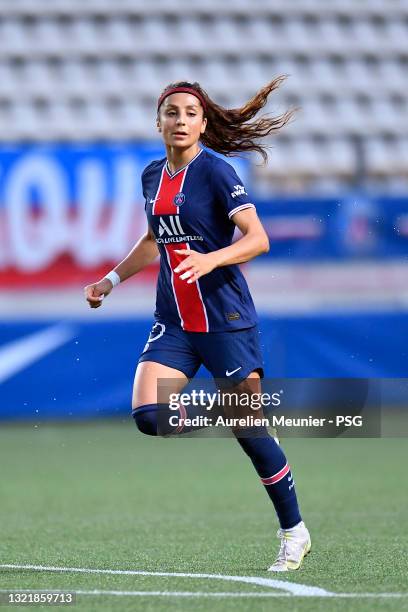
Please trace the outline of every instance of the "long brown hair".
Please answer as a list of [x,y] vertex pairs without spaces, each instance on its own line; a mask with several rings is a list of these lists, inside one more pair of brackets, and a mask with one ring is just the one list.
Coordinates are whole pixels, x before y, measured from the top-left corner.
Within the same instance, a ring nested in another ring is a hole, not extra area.
[[241,108],[227,109],[215,103],[197,81],[193,83],[181,81],[167,85],[159,95],[175,87],[189,87],[199,92],[206,102],[207,108],[203,116],[208,118],[205,133],[200,135],[200,141],[207,147],[226,156],[236,156],[239,152],[256,151],[260,153],[265,164],[268,158],[267,153],[269,146],[258,144],[256,140],[277,132],[288,123],[297,109],[291,109],[275,117],[271,117],[267,113],[254,121],[249,122],[266,104],[269,94],[279,87],[286,77],[283,75],[276,78],[263,87]]

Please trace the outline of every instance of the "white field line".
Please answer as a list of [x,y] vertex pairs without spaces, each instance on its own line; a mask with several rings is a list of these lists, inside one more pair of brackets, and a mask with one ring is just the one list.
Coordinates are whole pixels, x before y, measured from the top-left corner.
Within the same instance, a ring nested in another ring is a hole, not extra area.
[[0,593],[7,593],[15,591],[19,592],[26,592],[61,593],[72,593],[76,595],[107,596],[155,596],[174,597],[225,598],[262,597],[292,597],[289,593],[267,592],[205,592],[173,591],[135,591],[101,590],[73,590],[67,591],[47,589],[37,589],[35,590],[15,588],[0,589]]
[[[234,576],[215,574],[185,573],[179,572],[153,572],[138,570],[123,570],[88,568],[57,567],[51,566],[11,564],[0,564],[0,569],[24,569],[36,571],[96,574],[154,576],[167,577],[181,577],[199,579],[221,580],[231,582],[237,582],[267,587],[284,591],[279,593],[273,592],[209,592],[167,591],[139,591],[105,590],[79,590],[69,591],[82,595],[145,596],[201,597],[286,597],[291,596],[312,597],[347,598],[403,598],[408,596],[408,592],[402,593],[339,593],[331,592],[321,588],[290,582],[260,577]],[[8,592],[12,590],[24,591],[32,591],[37,589],[10,589],[0,589],[0,592]],[[68,592],[56,589],[39,589],[43,592]]]
[[316,596],[330,596],[331,593],[323,589],[289,582],[266,578],[259,577],[233,576],[217,574],[188,573],[176,572],[151,572],[139,570],[117,570],[103,569],[81,568],[71,568],[48,566],[30,565],[1,564],[0,568],[9,569],[25,569],[39,571],[99,574],[152,576],[188,578],[218,580],[258,585],[281,590],[293,595]]

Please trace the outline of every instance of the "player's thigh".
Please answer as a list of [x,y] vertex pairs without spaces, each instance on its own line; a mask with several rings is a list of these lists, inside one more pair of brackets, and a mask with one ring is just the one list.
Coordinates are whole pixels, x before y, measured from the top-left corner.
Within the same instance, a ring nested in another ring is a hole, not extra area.
[[145,346],[139,358],[135,376],[132,405],[134,409],[146,404],[164,403],[168,401],[169,393],[179,393],[190,379],[194,376],[202,362],[186,332],[177,325],[162,321],[155,321],[151,330]]
[[215,379],[225,379],[226,386],[237,385],[248,378],[252,372],[259,371],[263,378],[264,365],[258,325],[252,328],[207,334],[192,339],[202,359],[204,365]]
[[252,415],[255,418],[263,418],[263,414],[262,407],[259,407],[259,401],[255,402],[251,402],[251,397],[255,396],[257,400],[262,392],[260,371],[254,369],[246,378],[239,383],[222,389],[221,393],[223,396],[223,409],[227,418],[245,418]]
[[[140,361],[137,367],[134,380],[132,402],[132,410],[147,404],[154,404],[158,402],[168,401],[168,396],[172,393],[180,393],[189,380],[185,374],[179,370],[153,361]],[[162,391],[158,398],[158,388],[161,382]],[[167,397],[162,397],[164,393]]]

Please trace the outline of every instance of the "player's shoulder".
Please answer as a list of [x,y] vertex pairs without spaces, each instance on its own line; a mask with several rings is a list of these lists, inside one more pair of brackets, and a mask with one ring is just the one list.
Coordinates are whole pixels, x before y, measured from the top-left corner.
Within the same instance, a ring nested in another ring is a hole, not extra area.
[[208,153],[208,161],[211,166],[211,171],[214,176],[222,176],[229,175],[235,172],[234,167],[228,162],[224,159],[212,153]]
[[162,169],[163,166],[166,161],[166,157],[160,158],[162,159],[152,161],[143,169],[141,177],[142,177],[142,180],[150,174]]
[[231,165],[226,161],[226,160],[219,156],[214,153],[207,151],[205,151],[208,161],[214,169],[223,169],[229,166]]

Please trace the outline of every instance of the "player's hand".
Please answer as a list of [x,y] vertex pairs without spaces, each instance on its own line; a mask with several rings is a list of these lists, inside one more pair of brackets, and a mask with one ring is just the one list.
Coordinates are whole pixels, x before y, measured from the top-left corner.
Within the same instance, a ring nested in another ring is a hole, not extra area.
[[180,279],[185,280],[186,278],[188,284],[195,282],[202,276],[212,271],[217,266],[216,261],[213,253],[207,253],[205,254],[194,251],[190,249],[184,249],[180,250],[174,250],[175,253],[182,255],[185,259],[177,265],[177,266],[174,270],[175,273],[180,273]]
[[108,295],[112,291],[113,287],[112,282],[108,279],[104,278],[96,283],[88,285],[84,288],[85,297],[89,304],[91,308],[97,308],[101,306],[103,298]]

